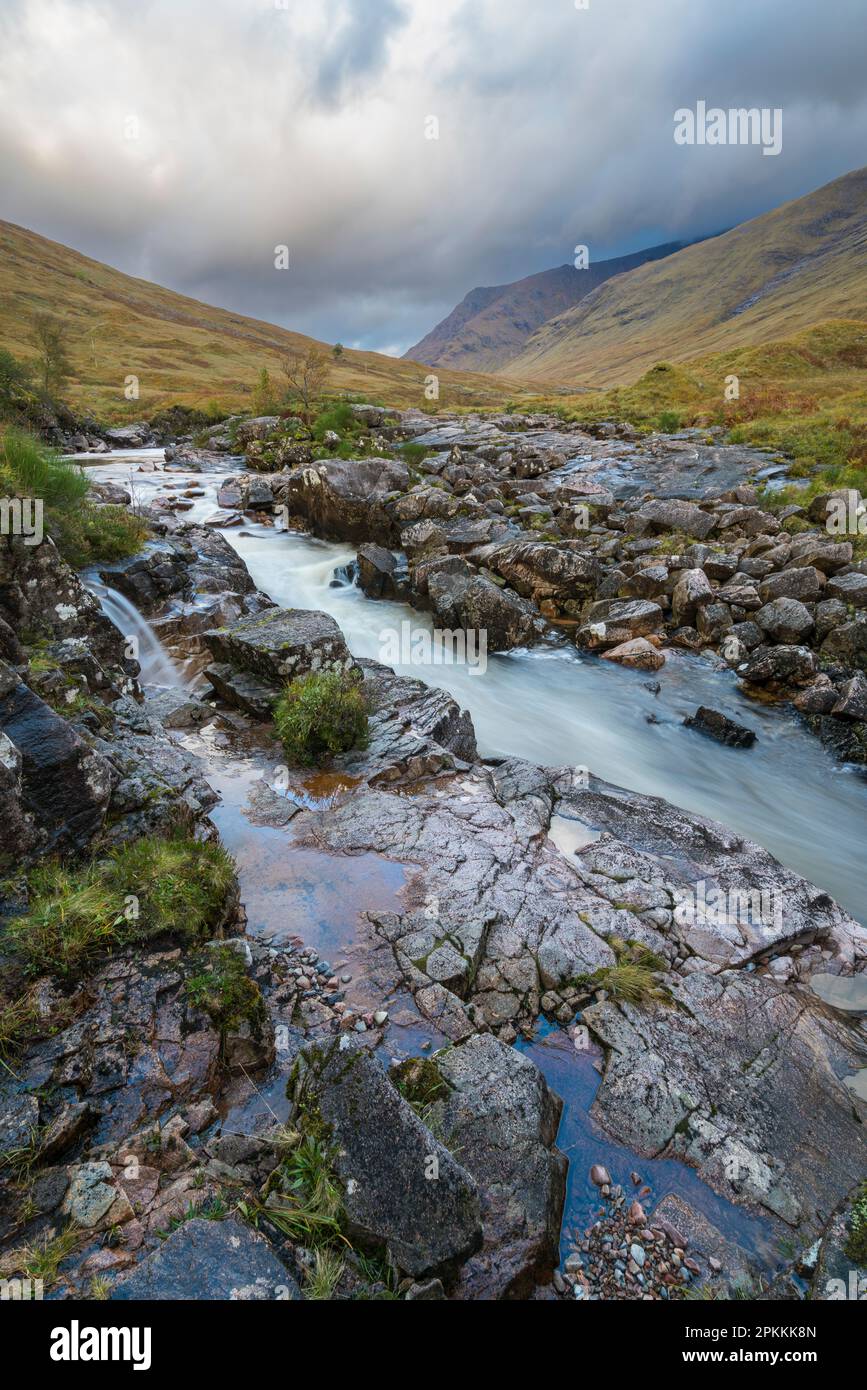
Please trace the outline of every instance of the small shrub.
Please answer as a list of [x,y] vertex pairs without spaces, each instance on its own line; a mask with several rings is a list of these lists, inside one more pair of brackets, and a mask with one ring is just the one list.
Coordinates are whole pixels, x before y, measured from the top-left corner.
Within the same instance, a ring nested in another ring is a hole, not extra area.
[[400,453],[409,466],[417,465],[423,461],[432,451],[422,445],[413,442],[409,442],[402,445]]
[[660,413],[657,423],[657,427],[660,432],[667,433],[674,433],[678,431],[682,428],[682,418],[677,412],[669,410],[665,410]]
[[368,717],[365,696],[358,679],[352,674],[331,671],[311,674],[291,683],[277,702],[274,713],[276,729],[289,759],[293,764],[305,766],[321,765],[339,753],[365,746],[367,741]]
[[360,432],[359,422],[346,402],[337,402],[326,407],[318,414],[313,429],[313,436],[318,442],[322,442],[327,431],[332,431],[341,435]]

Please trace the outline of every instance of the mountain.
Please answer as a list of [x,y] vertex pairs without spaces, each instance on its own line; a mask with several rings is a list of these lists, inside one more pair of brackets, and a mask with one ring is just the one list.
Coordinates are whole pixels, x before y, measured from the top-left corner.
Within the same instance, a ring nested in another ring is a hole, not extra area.
[[[214,399],[231,408],[249,405],[250,392],[263,365],[279,383],[281,358],[288,352],[315,346],[315,340],[289,330],[200,302],[144,280],[137,279],[14,224],[0,221],[0,346],[25,359],[35,356],[31,323],[35,314],[47,313],[65,322],[74,379],[67,394],[78,407],[99,414],[130,413],[123,386],[127,376],[138,376],[141,394],[137,406],[144,413],[177,402],[201,406]],[[347,349],[332,366],[328,390],[353,392],[394,406],[425,405],[424,381],[429,369],[415,361]],[[447,371],[439,372],[441,406],[500,405],[516,394],[514,381]]]
[[627,256],[592,263],[586,270],[578,270],[570,263],[507,284],[471,290],[454,310],[417,344],[409,349],[405,356],[432,365],[472,371],[493,372],[504,368],[521,353],[534,331],[551,318],[571,308],[609,279],[634,269],[649,261],[669,256],[684,246],[685,242],[673,242],[637,252]]
[[659,360],[677,361],[785,338],[828,319],[867,319],[867,169],[861,169],[712,239],[684,248],[661,262],[649,263],[605,283],[575,306],[545,322],[507,366],[507,373],[550,383],[607,385],[631,381]]

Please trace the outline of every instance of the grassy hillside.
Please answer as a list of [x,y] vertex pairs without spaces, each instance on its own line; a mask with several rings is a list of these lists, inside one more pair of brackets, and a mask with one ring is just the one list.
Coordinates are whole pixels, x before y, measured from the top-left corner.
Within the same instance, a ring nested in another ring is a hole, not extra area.
[[867,319],[867,169],[862,169],[728,232],[609,281],[574,308],[543,325],[506,369],[508,373],[576,387],[584,383],[599,386],[632,381],[656,361],[676,362],[787,338],[828,319]]
[[676,251],[684,243],[675,242],[636,252],[627,256],[591,263],[587,269],[578,271],[571,263],[544,271],[509,284],[472,290],[450,314],[405,355],[416,360],[461,370],[491,372],[503,368],[522,352],[533,332],[548,320],[566,311],[611,278]]
[[[23,360],[35,356],[31,325],[35,314],[52,314],[66,323],[75,378],[67,394],[75,407],[109,419],[144,415],[177,402],[201,407],[214,400],[229,408],[246,407],[262,366],[279,382],[281,357],[287,352],[311,346],[314,340],[278,327],[193,300],[156,285],[129,276],[13,224],[0,221],[0,346]],[[332,367],[328,391],[355,393],[393,406],[424,405],[423,383],[430,369],[410,360],[348,350]],[[495,378],[440,370],[441,408],[501,404],[514,387]],[[124,378],[132,373],[140,379],[140,400],[128,403],[124,396]]]

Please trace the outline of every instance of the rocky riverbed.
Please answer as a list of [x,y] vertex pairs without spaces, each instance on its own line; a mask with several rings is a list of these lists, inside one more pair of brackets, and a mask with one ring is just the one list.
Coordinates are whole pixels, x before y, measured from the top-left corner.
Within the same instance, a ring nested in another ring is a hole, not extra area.
[[[479,755],[471,716],[445,691],[353,654],[332,616],[276,605],[184,484],[172,488],[173,446],[152,517],[157,541],[139,557],[100,576],[145,613],[193,682],[193,689],[143,690],[123,636],[51,547],[4,540],[0,691],[9,918],[26,905],[21,870],[50,851],[88,855],[177,825],[204,841],[223,837],[238,867],[210,950],[240,962],[256,1004],[226,1026],[195,1002],[200,961],[168,939],[116,951],[79,982],[31,981],[38,1009],[25,1045],[8,1058],[0,1085],[2,1184],[0,1274],[18,1278],[34,1267],[33,1251],[67,1239],[51,1296],[294,1298],[313,1295],[323,1258],[286,1217],[286,1134],[329,1134],[347,1248],[330,1284],[333,1297],[679,1298],[691,1284],[716,1296],[800,1297],[816,1267],[825,1270],[865,1170],[862,1097],[847,1083],[865,1064],[862,1010],[836,1006],[811,980],[860,981],[867,959],[865,929],[833,899],[748,839],[712,820],[574,769]],[[827,584],[862,572],[817,530],[803,552],[743,490],[763,461],[713,443],[593,439],[540,419],[442,420],[374,412],[366,422],[387,453],[346,461],[293,456],[275,473],[268,452],[293,449],[268,422],[248,430],[255,473],[238,471],[222,484],[222,523],[283,508],[318,533],[358,543],[358,576],[371,592],[408,597],[454,627],[482,626],[505,648],[563,633],[609,654],[642,640],[657,660],[671,648],[710,648],[754,620],[761,636],[735,670],[765,660],[775,697],[793,694],[779,666],[796,650],[807,690],[835,690],[825,718],[857,729],[849,667],[819,669],[818,618]],[[290,674],[358,665],[371,712],[369,747],[336,760],[323,780],[286,768],[268,717],[271,695]],[[577,1063],[593,1057],[600,1079],[589,1110],[591,1148],[567,1154],[599,1199],[597,1217],[561,1235],[568,1157],[556,1147],[563,1103],[533,1059],[540,1024],[565,1031]],[[779,640],[757,619],[776,599],[741,600],[770,576],[809,570],[819,587],[798,642]],[[734,927],[708,907],[708,890],[781,904],[779,913],[750,912]],[[651,963],[652,989],[636,1001],[620,995],[618,969],[636,958]],[[208,468],[239,440],[216,431],[205,456],[182,444],[182,466]],[[660,1197],[643,1166],[661,1162],[689,1176]],[[676,529],[640,494],[654,483],[662,496],[678,489]],[[405,464],[397,447],[408,438],[434,451]],[[574,511],[589,497],[592,523],[578,538]],[[732,619],[711,636],[706,609],[719,606]],[[604,1172],[613,1139],[629,1172]],[[674,532],[690,546],[656,552]],[[864,626],[848,609],[839,629]],[[711,495],[721,481],[741,497]]]

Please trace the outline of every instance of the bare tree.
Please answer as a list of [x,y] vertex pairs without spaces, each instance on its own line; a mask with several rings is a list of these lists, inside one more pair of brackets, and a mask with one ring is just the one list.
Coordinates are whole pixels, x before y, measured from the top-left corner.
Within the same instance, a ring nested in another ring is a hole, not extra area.
[[287,397],[300,404],[302,417],[306,425],[311,425],[315,403],[321,398],[329,376],[330,366],[327,355],[322,349],[313,346],[305,350],[300,350],[287,355],[282,361],[282,369],[287,381]]
[[73,374],[73,367],[67,353],[68,333],[66,325],[60,320],[48,315],[36,315],[33,320],[33,338],[38,351],[35,365],[38,379],[43,391],[50,396],[58,395]]

